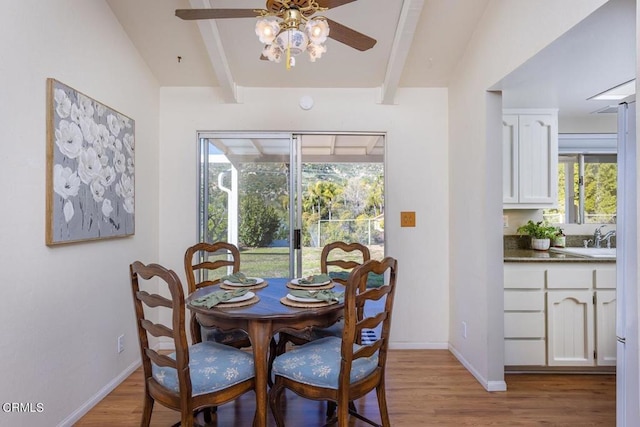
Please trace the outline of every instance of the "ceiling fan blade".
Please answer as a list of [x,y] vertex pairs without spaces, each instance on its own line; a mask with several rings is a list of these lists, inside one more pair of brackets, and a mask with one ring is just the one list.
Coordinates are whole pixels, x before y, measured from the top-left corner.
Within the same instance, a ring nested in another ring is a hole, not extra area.
[[251,9],[178,9],[174,12],[176,16],[184,20],[216,19],[231,18],[239,18],[250,17],[254,18],[258,16],[258,13]]
[[317,0],[318,5],[323,8],[327,8],[329,9],[344,5],[355,1],[357,0]]
[[377,42],[377,40],[363,34],[343,25],[329,19],[326,20],[329,26],[329,35],[328,37],[354,48],[361,51],[365,51],[372,48]]

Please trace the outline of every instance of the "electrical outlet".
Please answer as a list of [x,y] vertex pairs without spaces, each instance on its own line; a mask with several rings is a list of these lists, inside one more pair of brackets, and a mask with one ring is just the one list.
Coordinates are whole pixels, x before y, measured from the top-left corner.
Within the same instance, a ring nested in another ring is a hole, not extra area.
[[508,215],[503,215],[503,228],[508,228],[509,226],[509,220]]
[[120,335],[117,339],[117,351],[118,353],[122,353],[124,350],[124,335]]
[[407,211],[405,212],[401,212],[401,227],[415,227],[416,223],[415,212],[411,211]]
[[466,339],[467,337],[467,324],[464,320],[462,323],[462,337]]

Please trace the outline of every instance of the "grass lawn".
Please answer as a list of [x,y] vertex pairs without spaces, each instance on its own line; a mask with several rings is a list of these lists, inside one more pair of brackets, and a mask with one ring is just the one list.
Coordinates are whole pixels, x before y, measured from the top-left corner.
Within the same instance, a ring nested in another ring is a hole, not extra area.
[[[289,274],[289,248],[248,248],[241,250],[241,271],[250,276],[261,277],[287,277]],[[302,271],[304,276],[320,273],[320,256],[323,248],[309,247],[302,248]],[[371,258],[381,260],[384,256],[384,247],[381,245],[368,246],[371,253]],[[353,255],[347,254],[344,259],[354,258],[358,259],[357,255]]]

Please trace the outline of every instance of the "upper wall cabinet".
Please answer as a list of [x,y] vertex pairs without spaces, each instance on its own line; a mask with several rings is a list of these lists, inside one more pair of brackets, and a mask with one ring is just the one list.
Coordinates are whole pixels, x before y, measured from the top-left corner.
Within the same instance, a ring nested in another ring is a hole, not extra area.
[[526,209],[549,208],[557,205],[558,130],[556,109],[516,109],[503,111],[503,208],[508,209]]

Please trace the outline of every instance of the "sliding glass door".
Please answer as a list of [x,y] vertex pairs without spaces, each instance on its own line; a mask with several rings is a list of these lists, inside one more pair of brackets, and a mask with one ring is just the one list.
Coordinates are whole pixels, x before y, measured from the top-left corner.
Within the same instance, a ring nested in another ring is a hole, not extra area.
[[370,247],[373,258],[383,258],[384,252],[384,136],[377,134],[342,134],[242,133],[200,133],[198,224],[200,241],[226,241],[236,244],[241,250],[241,270],[247,274],[262,277],[297,277],[319,272],[321,248],[326,244],[337,240],[362,243]]

